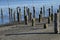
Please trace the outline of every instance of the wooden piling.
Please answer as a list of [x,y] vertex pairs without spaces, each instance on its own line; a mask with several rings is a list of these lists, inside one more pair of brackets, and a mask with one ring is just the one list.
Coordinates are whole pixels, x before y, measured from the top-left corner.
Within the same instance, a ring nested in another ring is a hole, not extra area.
[[24,5],[24,18],[26,14],[26,7]]
[[55,13],[54,16],[54,31],[55,33],[59,33],[59,14]]
[[48,24],[44,23],[44,28],[45,30],[48,26]]
[[51,11],[49,7],[49,16],[51,16]]
[[27,10],[28,19],[30,22],[31,12],[30,14],[30,9],[28,7]]
[[53,6],[51,6],[51,21],[53,21]]
[[1,7],[1,18],[3,18],[3,11]]
[[51,14],[51,20],[53,23],[53,14]]
[[1,14],[2,24],[3,22],[3,11],[1,7]]
[[52,23],[51,22],[51,17],[48,17],[48,24]]
[[19,24],[20,22],[20,18],[21,14],[20,16],[21,11],[20,7],[17,7],[17,20]]
[[32,18],[32,13],[30,11],[30,15],[29,19],[31,22]]
[[35,18],[35,7],[33,7],[33,18]]
[[59,6],[59,13],[60,11],[60,4]]
[[32,26],[35,26],[35,18],[32,18]]
[[49,7],[48,11],[49,13],[48,20],[48,24],[52,23],[51,22],[51,11]]
[[57,9],[57,13],[59,13],[59,9]]
[[25,19],[25,23],[27,26],[28,22],[28,16],[26,14]]
[[15,16],[16,13],[14,9],[14,15],[13,13],[14,18],[14,22],[16,22],[16,14]]
[[40,11],[41,17],[42,15],[42,6]]
[[13,12],[12,14],[13,9],[10,9],[11,14],[10,12],[11,16],[10,14],[11,20],[12,23],[13,21]]
[[42,8],[41,8],[39,16],[39,22],[42,22]]
[[43,6],[43,12],[45,18],[45,6]]
[[19,8],[19,16],[20,20],[19,18],[21,24],[21,8]]
[[26,11],[26,7],[24,5],[24,23],[25,21]]
[[53,13],[53,6],[51,6],[51,13]]
[[12,14],[13,9],[9,8],[9,23],[13,22],[13,12]]
[[8,8],[9,10],[9,24],[11,21],[11,15],[10,8]]
[[40,13],[39,16],[39,22],[42,22],[42,19]]

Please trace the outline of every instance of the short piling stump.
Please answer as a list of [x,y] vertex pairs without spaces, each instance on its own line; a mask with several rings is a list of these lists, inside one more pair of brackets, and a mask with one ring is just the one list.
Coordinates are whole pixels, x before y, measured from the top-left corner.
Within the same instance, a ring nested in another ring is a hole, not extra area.
[[28,23],[28,16],[25,16],[25,25],[29,24]]
[[32,21],[32,26],[35,26],[35,18],[33,18]]
[[48,24],[52,23],[51,22],[51,17],[48,17]]
[[48,24],[46,23],[44,23],[44,28],[45,30],[48,26]]
[[42,19],[40,14],[39,17],[39,22],[42,22]]

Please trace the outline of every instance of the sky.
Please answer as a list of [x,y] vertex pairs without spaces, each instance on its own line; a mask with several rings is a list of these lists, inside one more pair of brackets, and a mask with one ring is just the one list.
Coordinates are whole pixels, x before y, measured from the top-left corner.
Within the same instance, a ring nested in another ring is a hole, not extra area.
[[12,7],[22,6],[20,7],[25,6],[38,6],[47,5],[45,6],[49,5],[47,6],[52,5],[59,5],[60,4],[60,0],[0,0],[0,7],[9,7],[7,6]]

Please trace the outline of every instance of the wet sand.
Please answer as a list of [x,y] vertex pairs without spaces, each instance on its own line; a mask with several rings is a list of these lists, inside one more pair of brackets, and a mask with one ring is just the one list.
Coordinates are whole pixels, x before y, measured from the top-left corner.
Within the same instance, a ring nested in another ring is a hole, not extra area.
[[[35,26],[31,26],[31,23],[27,24],[29,25],[19,24],[8,26],[0,27],[0,40],[60,40],[60,34],[54,34],[54,26],[52,21],[49,25],[48,23],[48,26],[45,30],[43,26],[44,20],[43,23],[39,23],[37,19]],[[45,22],[46,22],[46,21],[45,20]],[[59,26],[59,28],[60,28],[60,27]]]

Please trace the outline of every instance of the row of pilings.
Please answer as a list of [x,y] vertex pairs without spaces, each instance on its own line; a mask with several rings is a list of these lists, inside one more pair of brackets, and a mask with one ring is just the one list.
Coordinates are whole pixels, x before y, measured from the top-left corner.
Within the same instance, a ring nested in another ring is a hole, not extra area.
[[[9,22],[13,22],[14,21],[15,23],[16,19],[16,15],[17,15],[17,22],[19,23],[21,20],[21,16],[22,12],[21,14],[21,8],[19,7],[17,7],[16,10],[11,9],[13,8],[8,8],[9,16]],[[24,22],[25,20],[25,16],[29,17],[28,18],[28,22],[30,20],[32,20],[32,18],[36,18],[35,6],[34,8],[33,6],[33,13],[29,11],[31,10],[27,7],[24,7]],[[41,6],[39,16],[39,23],[40,21],[41,19],[42,21],[42,15],[43,13],[45,17],[45,7],[43,5],[43,9]],[[49,18],[51,14],[52,17],[53,15],[53,8],[51,8],[52,13],[51,11],[50,13],[50,8],[48,10],[49,14]],[[3,9],[1,7],[1,18],[3,21],[3,15],[4,17],[3,13]],[[52,18],[51,20],[53,20],[53,16]],[[52,5],[52,7],[53,7],[53,6]],[[13,13],[13,11],[14,11],[14,12]],[[17,12],[18,13],[16,13],[16,12]]]
[[[54,13],[53,15],[53,6],[50,7],[52,8],[48,8],[48,14],[49,14],[47,18],[47,24],[46,22],[44,23],[43,23],[44,27],[45,30],[48,26],[49,23],[50,25],[52,21],[54,24],[54,31],[55,33],[59,33],[59,16],[60,10],[60,5],[58,10],[57,8],[57,13]],[[35,26],[36,22],[36,18],[37,20],[36,15],[36,10],[34,6],[33,8],[33,12],[34,13],[30,12],[30,8],[24,6],[24,24],[27,25],[31,22],[31,26]],[[21,8],[19,7],[17,7],[15,11],[14,9],[14,13],[12,8],[8,8],[9,10],[8,9],[9,13],[9,24],[14,23],[15,24],[16,23],[21,24],[22,20],[21,21],[21,16],[22,12],[21,14]],[[45,21],[46,21],[45,18],[45,6],[44,6],[40,8],[39,19],[38,17],[38,22],[41,23],[43,22],[43,21],[43,17]],[[3,9],[1,7],[1,15],[2,23],[4,19],[2,18],[4,18],[3,15],[4,17],[3,13]],[[16,14],[17,16],[17,22],[16,19]],[[44,17],[41,15],[44,14]]]

